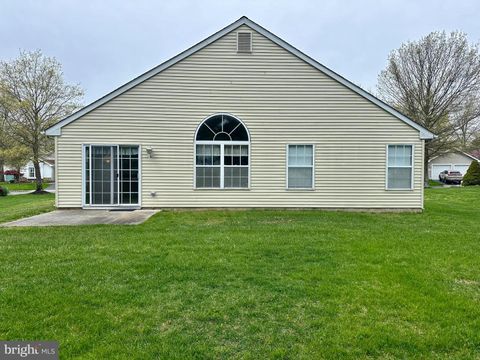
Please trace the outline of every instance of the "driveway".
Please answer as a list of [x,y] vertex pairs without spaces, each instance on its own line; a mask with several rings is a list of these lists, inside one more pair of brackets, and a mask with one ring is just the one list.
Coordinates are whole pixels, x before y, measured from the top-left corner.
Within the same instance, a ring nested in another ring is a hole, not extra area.
[[17,220],[0,225],[1,226],[10,227],[33,226],[61,226],[84,225],[106,224],[129,225],[136,225],[144,222],[160,210],[117,210],[113,211],[105,210],[56,210],[51,212]]
[[[10,191],[9,195],[21,195],[28,194],[33,192],[33,190],[13,190],[15,191]],[[55,183],[50,183],[44,190],[50,193],[55,193],[56,191]]]

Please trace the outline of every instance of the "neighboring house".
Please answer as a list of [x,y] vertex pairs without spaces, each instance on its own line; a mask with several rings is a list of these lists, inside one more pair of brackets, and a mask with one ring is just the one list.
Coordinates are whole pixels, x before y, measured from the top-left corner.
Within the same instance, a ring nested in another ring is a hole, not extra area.
[[[41,175],[42,179],[54,179],[55,175],[55,158],[53,153],[52,155],[45,158],[39,163]],[[25,166],[21,167],[20,172],[23,176],[25,178],[29,180],[35,180],[36,178],[35,169],[32,161],[29,161]],[[11,166],[6,165],[3,170],[15,170]]]
[[455,150],[433,158],[429,162],[429,178],[433,180],[439,180],[439,175],[442,171],[447,170],[454,170],[458,171],[464,176],[472,161],[479,161],[476,157],[461,151]]
[[45,133],[55,137],[56,149],[57,207],[64,208],[160,207],[164,208],[203,207],[257,207],[399,209],[423,209],[423,165],[424,141],[435,137],[430,132],[352,83],[309,57],[247,18],[242,18],[173,58],[140,76],[49,128]]
[[[55,161],[54,156],[51,156],[44,159],[39,164],[40,168],[40,172],[42,179],[54,179],[54,175]],[[26,166],[22,167],[21,172],[25,178],[31,180],[35,180],[36,178],[35,170],[34,165],[32,161],[29,161]]]

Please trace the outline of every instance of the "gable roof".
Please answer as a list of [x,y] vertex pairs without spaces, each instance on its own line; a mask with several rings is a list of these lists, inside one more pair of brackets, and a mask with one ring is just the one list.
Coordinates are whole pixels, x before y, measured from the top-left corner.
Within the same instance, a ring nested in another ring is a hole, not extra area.
[[454,150],[446,152],[440,155],[438,155],[430,159],[429,162],[430,162],[442,156],[446,155],[450,153],[458,153],[463,155],[473,160],[474,161],[480,161],[478,158],[470,154],[457,149],[454,149]]
[[433,139],[435,135],[414,121],[410,119],[387,104],[335,72],[326,67],[254,22],[244,16],[238,20],[193,46],[172,58],[148,71],[125,84],[60,121],[49,128],[45,131],[46,135],[55,136],[61,136],[61,128],[76,120],[86,114],[132,88],[198,51],[244,24],[257,32],[325,74],[353,91],[420,132],[420,139]]
[[476,149],[478,150],[474,150],[470,152],[470,155],[478,159],[480,159],[480,149]]

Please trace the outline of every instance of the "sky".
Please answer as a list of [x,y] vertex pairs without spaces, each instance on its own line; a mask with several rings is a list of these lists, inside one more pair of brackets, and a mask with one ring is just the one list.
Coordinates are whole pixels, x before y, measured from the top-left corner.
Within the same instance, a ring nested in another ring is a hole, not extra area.
[[416,40],[432,31],[444,30],[448,31],[459,30],[465,32],[472,43],[480,41],[480,0],[435,1],[431,0],[354,1],[262,0],[185,1],[109,0],[0,0],[0,60],[10,60],[18,56],[20,50],[41,50],[45,55],[55,57],[63,66],[66,82],[78,84],[85,90],[84,104],[88,104],[155,66],[165,61],[245,15],[316,60],[369,91],[375,91],[378,73],[385,67],[389,53],[404,42]]

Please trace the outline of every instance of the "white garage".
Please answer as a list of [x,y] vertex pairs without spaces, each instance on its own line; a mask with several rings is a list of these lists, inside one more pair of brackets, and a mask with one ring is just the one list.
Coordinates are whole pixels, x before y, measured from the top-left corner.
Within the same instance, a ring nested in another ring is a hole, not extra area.
[[433,180],[438,180],[440,172],[447,170],[451,170],[458,171],[464,176],[472,161],[480,161],[473,156],[466,153],[459,151],[453,151],[431,159],[429,162],[429,178]]

